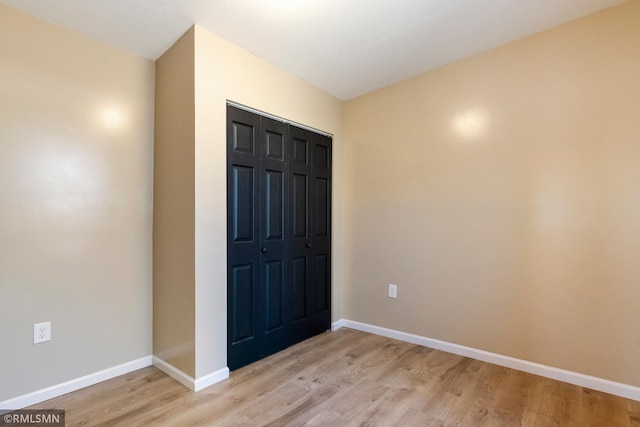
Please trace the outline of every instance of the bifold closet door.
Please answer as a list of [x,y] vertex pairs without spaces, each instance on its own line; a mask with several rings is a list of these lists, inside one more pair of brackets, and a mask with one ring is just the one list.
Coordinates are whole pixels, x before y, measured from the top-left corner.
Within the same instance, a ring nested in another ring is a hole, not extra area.
[[228,357],[231,369],[242,366],[287,347],[289,343],[287,323],[290,317],[286,298],[289,293],[287,283],[289,265],[286,254],[285,236],[286,226],[285,196],[286,180],[285,124],[240,110],[236,110],[229,115],[228,136],[230,155],[228,171]]
[[259,221],[260,229],[260,298],[257,312],[261,318],[259,329],[262,338],[258,357],[264,357],[286,348],[289,344],[290,303],[288,297],[290,293],[290,271],[286,232],[287,227],[286,202],[287,174],[286,165],[286,124],[262,117],[260,131],[261,156],[260,175],[260,204],[261,208]]
[[228,324],[227,345],[228,361],[231,369],[251,363],[260,352],[260,317],[256,310],[260,296],[259,280],[260,270],[260,249],[259,226],[255,219],[259,217],[260,201],[260,185],[259,174],[260,160],[259,131],[260,119],[254,115],[238,110],[228,115],[227,122],[228,161],[227,166],[227,222],[228,226],[227,245],[227,296]]
[[330,328],[330,154],[331,138],[229,106],[227,110],[227,127],[228,297],[228,367],[236,369]]
[[291,334],[293,342],[298,342],[322,332],[330,328],[330,228],[331,173],[330,164],[330,138],[290,125],[289,197],[290,213],[290,228],[289,243],[292,271],[292,311]]
[[310,287],[312,294],[310,298],[311,314],[311,336],[316,335],[330,329],[331,325],[331,190],[331,139],[327,136],[314,134],[312,141],[312,157],[311,194],[313,199],[312,203],[311,228],[311,250],[310,257],[312,275]]

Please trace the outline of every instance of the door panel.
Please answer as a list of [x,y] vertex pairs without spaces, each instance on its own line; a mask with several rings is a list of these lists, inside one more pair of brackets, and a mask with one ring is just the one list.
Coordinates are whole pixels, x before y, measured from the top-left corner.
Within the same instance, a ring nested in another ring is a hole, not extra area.
[[293,228],[292,237],[300,239],[308,239],[308,217],[307,213],[308,205],[308,188],[307,181],[308,177],[304,174],[294,173],[292,176],[292,187],[293,185],[291,204],[292,208],[291,217],[293,221]]
[[288,331],[286,327],[290,317],[286,296],[289,290],[287,250],[285,237],[286,219],[286,159],[285,142],[286,127],[283,123],[264,117],[260,117],[261,189],[262,200],[261,209],[261,216],[258,221],[261,232],[260,240],[262,273],[260,315],[263,320],[261,327],[261,345],[259,357],[270,355],[287,347]]
[[259,314],[256,310],[260,304],[260,288],[259,225],[255,222],[260,210],[259,137],[259,119],[245,112],[227,116],[228,161],[227,168],[227,212],[228,234],[227,240],[228,288],[227,302],[228,318],[228,330],[227,339],[229,368],[233,369],[251,362],[261,347],[260,321]]
[[300,136],[300,137],[292,137],[293,144],[292,145],[293,151],[291,159],[293,163],[308,166],[308,140],[304,136],[304,130]]
[[322,332],[330,328],[331,316],[331,243],[330,233],[331,227],[331,141],[329,137],[315,134],[313,142],[312,175],[314,183],[314,190],[313,219],[311,223],[313,267],[310,286],[314,291],[311,325],[311,334],[314,335]]
[[328,297],[330,288],[328,287],[329,283],[329,273],[328,269],[329,265],[327,254],[320,254],[315,257],[314,275],[315,275],[314,302],[314,314],[321,313],[329,309],[329,301]]
[[[281,161],[285,161],[285,134],[277,131],[271,131],[267,130],[265,133],[265,157],[272,159]],[[280,128],[279,123],[276,122],[276,124],[272,123],[270,124],[276,128]]]
[[315,189],[316,203],[315,228],[314,237],[328,237],[329,231],[329,206],[330,200],[328,199],[329,191],[329,180],[321,177],[316,177],[316,185]]
[[[232,129],[232,148],[234,152],[246,154],[250,156],[254,156],[257,155],[257,147],[255,143],[255,119],[246,115],[242,117],[239,115],[237,120],[235,120],[231,123]],[[243,121],[243,118],[248,119]]]
[[251,339],[255,339],[255,334],[253,310],[254,300],[254,273],[252,264],[246,264],[244,265],[237,265],[232,267],[231,284],[231,292],[229,296],[231,300],[235,312],[244,313],[248,313],[248,315],[242,317],[238,316],[233,319],[231,332],[231,340],[234,345]]
[[244,242],[250,242],[254,241],[254,221],[255,217],[254,204],[254,196],[255,190],[254,185],[255,179],[254,172],[254,168],[238,165],[232,165],[233,190],[232,199],[232,217],[233,243]]
[[312,141],[312,132],[305,130],[290,125],[291,153],[291,161],[289,166],[291,179],[290,194],[290,217],[292,222],[288,237],[290,254],[294,263],[292,279],[293,295],[293,307],[294,313],[291,326],[291,343],[299,342],[311,336],[311,315],[312,309],[310,296],[312,295],[311,288],[312,266],[309,258],[311,241],[310,226],[310,215],[312,211],[310,189],[312,163],[310,157]]
[[315,144],[316,151],[315,149],[315,163],[314,161],[316,167],[321,168],[328,169],[330,160],[329,147],[320,141]]
[[266,184],[265,185],[265,216],[266,214],[265,224],[266,228],[265,233],[265,240],[284,240],[284,219],[285,215],[284,208],[284,172],[268,170],[265,173]]
[[298,322],[303,321],[308,319],[307,306],[307,256],[301,256],[292,259],[293,269],[292,279],[293,283],[292,314],[292,322]]
[[285,278],[283,260],[270,261],[265,263],[265,273],[264,282],[266,299],[265,302],[266,309],[265,316],[265,332],[268,334],[280,329],[284,328],[283,310],[284,282]]

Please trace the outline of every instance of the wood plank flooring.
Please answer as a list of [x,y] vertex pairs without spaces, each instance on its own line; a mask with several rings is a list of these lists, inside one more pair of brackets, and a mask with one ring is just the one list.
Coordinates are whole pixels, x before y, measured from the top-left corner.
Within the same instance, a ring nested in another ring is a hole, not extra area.
[[640,403],[591,390],[459,356],[345,328],[313,338],[256,363],[231,373],[229,379],[194,394],[152,366],[43,403],[30,408],[66,409],[67,426],[355,426],[624,426],[640,426]]

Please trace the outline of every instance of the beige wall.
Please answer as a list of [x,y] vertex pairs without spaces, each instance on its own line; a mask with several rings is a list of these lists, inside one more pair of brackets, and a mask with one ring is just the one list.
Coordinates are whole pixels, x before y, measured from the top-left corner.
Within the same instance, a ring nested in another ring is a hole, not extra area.
[[[0,5],[0,401],[73,379],[143,357],[151,354],[151,205],[154,75],[153,63],[62,29]],[[34,322],[52,321],[52,341],[37,345],[32,344]]]
[[[448,341],[640,387],[639,353],[640,292],[640,2],[633,1],[349,101],[346,106],[347,233],[345,318]],[[386,297],[388,282],[398,284],[398,299]]]
[[[154,353],[195,378],[200,378],[227,366],[226,352],[226,103],[230,100],[334,134],[334,212],[343,212],[343,171],[343,103],[290,74],[271,65],[236,46],[196,26],[157,62],[158,98],[156,104],[156,180],[155,192],[154,231],[154,327]],[[342,318],[343,226],[342,215],[334,215],[333,319]],[[193,92],[196,102],[189,105]],[[164,214],[157,209],[164,205]]]
[[192,28],[156,61],[155,136],[154,159],[153,262],[153,354],[195,378],[195,214],[194,165],[195,142],[194,47],[194,32]]

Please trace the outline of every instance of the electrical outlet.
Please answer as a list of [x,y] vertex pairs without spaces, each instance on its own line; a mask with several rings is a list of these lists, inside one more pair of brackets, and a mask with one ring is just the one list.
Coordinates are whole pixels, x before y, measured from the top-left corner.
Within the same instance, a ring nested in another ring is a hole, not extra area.
[[33,343],[36,344],[52,340],[51,339],[51,322],[46,322],[42,323],[34,324],[34,330]]
[[391,298],[397,298],[397,285],[393,284],[389,284],[388,291],[388,297]]

